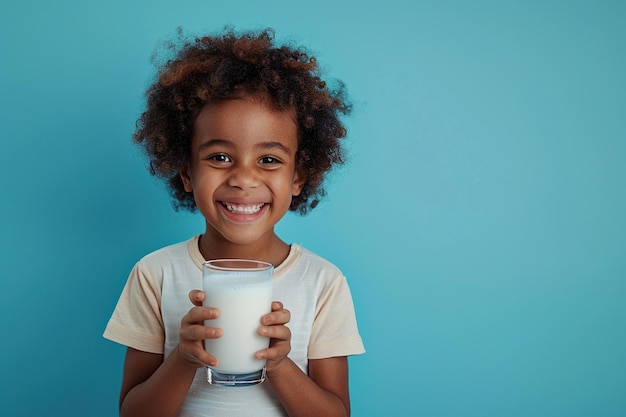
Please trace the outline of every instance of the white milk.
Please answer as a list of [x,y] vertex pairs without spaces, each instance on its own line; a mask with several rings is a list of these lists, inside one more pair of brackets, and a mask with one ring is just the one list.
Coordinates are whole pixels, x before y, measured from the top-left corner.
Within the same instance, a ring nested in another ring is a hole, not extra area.
[[204,277],[204,289],[206,296],[203,305],[220,308],[221,314],[219,318],[205,321],[205,326],[223,328],[223,336],[216,339],[208,339],[204,341],[206,351],[218,359],[218,366],[212,368],[219,372],[235,374],[250,373],[261,369],[265,366],[266,360],[257,360],[254,356],[254,352],[269,347],[269,338],[258,335],[260,318],[271,311],[272,293],[272,284],[271,279],[259,284],[246,277],[246,273],[242,273],[237,276],[222,275],[211,278]]

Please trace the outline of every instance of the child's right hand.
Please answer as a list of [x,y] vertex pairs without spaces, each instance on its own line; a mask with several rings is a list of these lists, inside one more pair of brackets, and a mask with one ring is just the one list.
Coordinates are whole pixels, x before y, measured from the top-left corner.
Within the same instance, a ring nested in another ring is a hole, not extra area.
[[217,366],[217,359],[205,351],[203,340],[206,339],[218,338],[222,336],[222,329],[210,327],[204,325],[204,320],[210,320],[219,317],[220,313],[219,309],[211,307],[203,307],[202,302],[205,297],[204,291],[196,290],[192,290],[189,294],[189,299],[194,305],[185,316],[181,319],[181,327],[179,335],[178,353],[182,360],[189,366],[194,368],[198,368],[205,365],[212,366]]

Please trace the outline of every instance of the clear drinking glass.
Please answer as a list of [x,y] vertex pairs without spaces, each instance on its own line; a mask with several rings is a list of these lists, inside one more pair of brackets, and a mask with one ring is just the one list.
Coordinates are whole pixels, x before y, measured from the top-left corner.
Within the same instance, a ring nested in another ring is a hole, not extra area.
[[219,339],[205,339],[205,350],[218,359],[217,367],[207,367],[207,379],[210,384],[229,386],[246,386],[260,383],[265,380],[265,360],[259,360],[254,357],[254,352],[269,347],[269,338],[258,335],[260,318],[271,311],[273,265],[261,261],[233,259],[210,260],[203,264],[203,290],[205,294],[203,305],[218,308],[221,313],[219,318],[205,321],[206,326],[222,328],[224,333]]

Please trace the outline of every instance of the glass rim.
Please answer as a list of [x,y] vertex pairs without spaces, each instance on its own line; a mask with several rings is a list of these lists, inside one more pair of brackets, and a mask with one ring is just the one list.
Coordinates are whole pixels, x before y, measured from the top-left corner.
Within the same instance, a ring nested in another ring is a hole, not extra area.
[[[219,271],[241,271],[256,272],[265,271],[274,267],[271,263],[263,261],[247,259],[227,258],[220,259],[214,259],[203,262],[203,266],[207,268]],[[236,266],[220,266],[219,263],[224,263],[226,262],[236,264]],[[250,265],[258,265],[256,266],[248,266]]]

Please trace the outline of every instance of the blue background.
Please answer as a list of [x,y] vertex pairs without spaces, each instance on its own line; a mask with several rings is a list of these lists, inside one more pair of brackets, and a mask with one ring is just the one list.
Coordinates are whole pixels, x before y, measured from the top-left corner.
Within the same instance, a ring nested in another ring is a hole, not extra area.
[[350,359],[353,416],[626,416],[626,3],[618,1],[310,1],[26,1],[0,4],[0,123],[1,255],[0,304],[2,330],[0,416],[111,416],[116,414],[124,348],[100,337],[133,263],[145,253],[203,231],[200,216],[174,212],[164,187],[148,175],[143,158],[129,141],[153,72],[149,59],[157,44],[172,37],[179,25],[191,34],[220,30],[227,23],[239,29],[275,27],[278,39],[306,45],[316,54],[328,75],[345,81],[356,108],[348,124],[351,162],[331,178],[328,198],[306,218],[288,215],[278,228],[285,240],[300,243],[338,264],[349,278],[367,354]]

